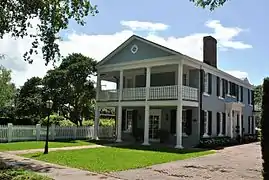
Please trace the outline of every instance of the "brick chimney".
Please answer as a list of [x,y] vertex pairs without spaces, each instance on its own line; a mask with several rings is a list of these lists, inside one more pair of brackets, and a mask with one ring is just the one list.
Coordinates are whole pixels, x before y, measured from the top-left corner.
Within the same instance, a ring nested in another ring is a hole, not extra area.
[[203,37],[203,62],[207,64],[217,68],[217,41],[214,37],[210,36],[207,36]]

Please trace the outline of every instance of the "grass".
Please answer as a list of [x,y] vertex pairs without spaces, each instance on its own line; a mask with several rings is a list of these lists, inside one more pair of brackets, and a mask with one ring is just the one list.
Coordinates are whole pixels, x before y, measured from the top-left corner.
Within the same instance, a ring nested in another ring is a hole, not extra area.
[[51,178],[44,176],[42,176],[30,171],[28,171],[17,169],[3,169],[5,170],[0,170],[0,179],[3,180],[52,180]]
[[[0,143],[0,152],[3,151],[7,151],[22,150],[35,149],[39,149],[44,148],[45,142],[46,141],[27,141],[25,142],[18,142],[4,143]],[[49,148],[54,148],[64,147],[77,146],[90,145],[94,144],[86,141],[79,140],[75,140],[73,141],[65,141],[57,142],[55,141],[49,142]]]
[[71,167],[97,172],[107,172],[118,171],[149,166],[151,165],[163,163],[177,160],[181,160],[205,155],[214,153],[214,151],[197,151],[177,150],[173,148],[169,148],[157,149],[150,148],[124,147],[119,148],[115,147],[107,147],[103,148],[98,148],[88,149],[74,150],[58,152],[50,152],[47,156],[40,153],[28,154],[24,154],[23,157],[33,158],[39,160],[58,164]]

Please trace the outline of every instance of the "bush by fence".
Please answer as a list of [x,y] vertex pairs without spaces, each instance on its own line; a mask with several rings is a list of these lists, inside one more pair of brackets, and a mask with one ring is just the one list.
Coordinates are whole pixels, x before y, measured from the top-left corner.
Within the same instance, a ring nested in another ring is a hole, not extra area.
[[[35,126],[29,125],[17,126],[19,125],[13,125],[10,123],[7,125],[1,125],[0,128],[0,142],[24,141],[29,140],[45,140],[46,136],[46,127],[39,124]],[[94,127],[92,126],[69,126],[63,127],[52,125],[51,124],[49,131],[49,140],[64,140],[75,139],[73,140],[80,139],[92,139],[94,135]],[[98,137],[103,138],[112,138],[114,134],[114,128],[113,126],[105,127],[99,126],[98,131]]]

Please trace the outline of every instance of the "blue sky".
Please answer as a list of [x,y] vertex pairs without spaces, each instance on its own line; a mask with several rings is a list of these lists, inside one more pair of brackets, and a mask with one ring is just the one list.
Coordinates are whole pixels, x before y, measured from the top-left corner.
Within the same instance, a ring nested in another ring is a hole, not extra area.
[[[267,59],[269,52],[267,49],[269,26],[265,19],[269,13],[265,8],[269,7],[269,2],[262,0],[256,3],[252,0],[230,0],[224,6],[219,8],[212,12],[206,9],[199,8],[187,0],[168,0],[161,2],[150,0],[137,0],[133,2],[124,0],[111,1],[99,0],[95,0],[91,3],[97,4],[100,12],[96,17],[89,16],[86,20],[86,26],[81,27],[72,22],[68,30],[62,33],[64,37],[64,41],[59,44],[63,55],[73,52],[80,52],[84,54],[95,58],[99,60],[133,34],[140,35],[148,39],[168,46],[178,51],[196,58],[201,57],[201,49],[202,35],[211,34],[215,35],[220,46],[218,53],[218,67],[233,74],[247,75],[252,84],[260,84],[263,78],[269,75],[269,62]],[[31,65],[26,64],[21,58],[29,43],[27,39],[20,41],[12,41],[6,36],[0,43],[0,48],[7,54],[9,54],[11,59],[5,65],[13,70],[13,79],[17,85],[22,85],[26,79],[35,76],[43,76],[51,66],[45,67],[41,57],[37,57],[35,62]],[[157,29],[150,29],[143,24],[146,22]],[[137,31],[133,26],[136,22],[136,27],[144,26]],[[163,28],[161,28],[155,23],[161,24]],[[20,47],[14,51],[14,46]]]

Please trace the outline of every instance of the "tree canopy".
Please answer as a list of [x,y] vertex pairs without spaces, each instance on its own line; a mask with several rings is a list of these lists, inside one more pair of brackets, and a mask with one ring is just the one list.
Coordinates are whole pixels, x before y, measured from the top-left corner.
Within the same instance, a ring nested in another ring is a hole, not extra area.
[[14,99],[16,89],[14,84],[12,83],[11,82],[11,71],[2,66],[0,66],[0,107],[1,109],[6,106],[11,104],[13,99]]
[[[33,62],[31,55],[35,53],[38,53],[37,49],[42,43],[42,50],[43,58],[46,64],[51,61],[55,61],[60,57],[60,53],[58,45],[56,42],[59,38],[58,35],[61,30],[67,29],[69,24],[70,20],[75,20],[79,25],[84,25],[85,23],[83,19],[90,14],[94,15],[98,12],[95,6],[91,5],[91,3],[87,0],[21,0],[23,1],[15,0],[2,0],[0,3],[0,39],[6,34],[10,34],[14,38],[29,36],[32,40],[32,47],[29,51],[24,54],[24,60],[29,62]],[[37,22],[36,32],[28,31],[33,27],[31,23],[32,19],[37,19],[38,23]]]
[[78,53],[73,53],[63,59],[59,67],[53,70],[48,71],[46,76],[43,79],[45,87],[49,93],[48,92],[46,99],[51,98],[55,102],[54,107],[62,112],[65,117],[69,119],[73,122],[77,124],[79,121],[80,125],[83,122],[81,118],[86,109],[92,109],[92,101],[95,97],[95,90],[93,81],[90,78],[90,76],[95,75],[96,69],[95,70],[96,61],[90,58]]
[[211,11],[214,10],[219,7],[224,5],[228,0],[190,0],[190,1],[195,3],[195,5],[199,7],[206,8],[208,7]]

